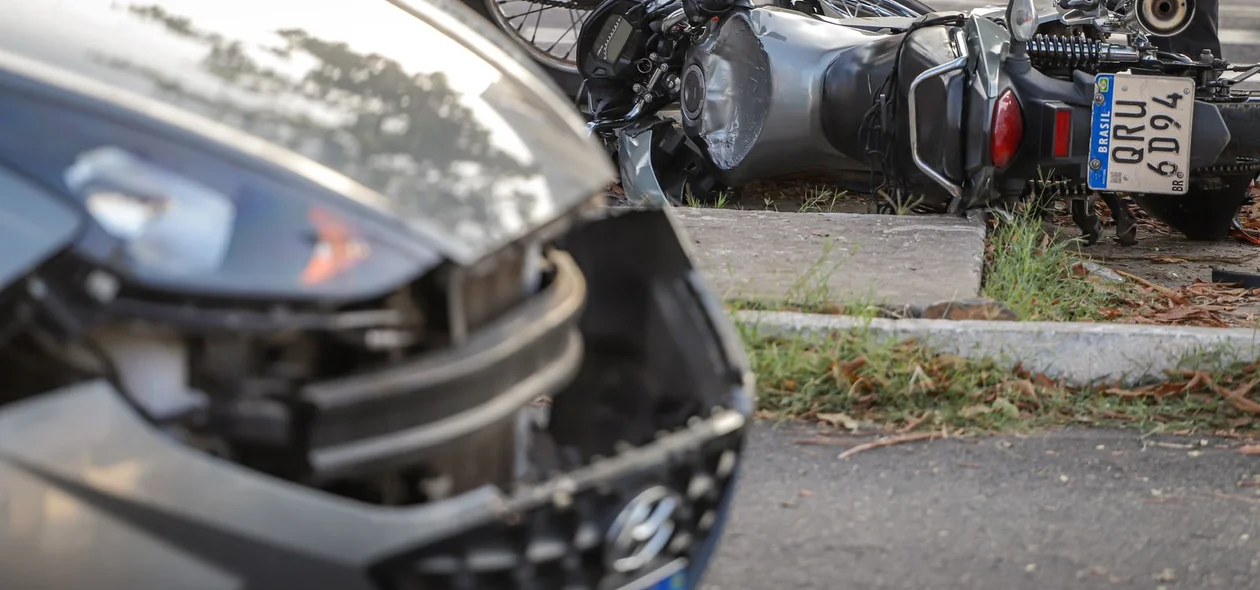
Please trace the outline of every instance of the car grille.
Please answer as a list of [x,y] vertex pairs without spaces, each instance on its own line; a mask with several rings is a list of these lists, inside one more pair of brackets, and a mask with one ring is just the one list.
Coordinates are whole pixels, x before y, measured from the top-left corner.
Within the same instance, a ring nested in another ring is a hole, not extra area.
[[[499,519],[384,564],[375,571],[384,589],[390,590],[568,590],[616,588],[640,574],[681,557],[692,558],[713,536],[724,498],[732,492],[733,474],[742,442],[742,429],[681,452],[676,448],[660,448],[662,441],[634,451],[642,456],[626,460],[637,468],[601,482],[598,474],[585,485],[572,483],[584,477],[565,478],[545,492],[523,491],[509,498],[507,506],[526,506],[526,510],[509,508]],[[617,579],[605,561],[606,533],[624,507],[643,490],[660,485],[676,492],[680,501],[674,513],[676,529],[664,551],[648,565],[623,580]],[[571,493],[564,490],[564,483],[580,486]],[[586,469],[600,472],[599,461]],[[606,463],[626,458],[624,453]]]
[[587,290],[577,266],[563,253],[552,253],[557,269],[554,280],[536,296],[472,335],[464,346],[434,353],[386,368],[304,386],[301,399],[312,410],[308,438],[312,479],[321,482],[420,465],[454,464],[459,468],[438,474],[453,477],[454,494],[485,483],[505,484],[511,476],[517,411],[539,396],[550,395],[569,382],[580,367],[582,341],[576,323]]

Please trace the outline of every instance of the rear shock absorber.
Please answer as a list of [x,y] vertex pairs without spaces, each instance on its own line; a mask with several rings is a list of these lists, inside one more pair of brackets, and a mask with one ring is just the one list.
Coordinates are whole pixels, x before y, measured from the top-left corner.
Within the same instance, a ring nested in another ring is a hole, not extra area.
[[1077,36],[1051,35],[1037,34],[1028,42],[1027,51],[1034,65],[1038,67],[1063,68],[1092,68],[1104,63],[1135,63],[1139,61],[1140,56],[1136,49]]

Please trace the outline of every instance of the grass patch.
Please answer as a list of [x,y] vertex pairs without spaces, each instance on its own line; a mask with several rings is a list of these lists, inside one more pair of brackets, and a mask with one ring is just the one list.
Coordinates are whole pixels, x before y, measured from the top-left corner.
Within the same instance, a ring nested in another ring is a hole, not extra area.
[[1260,363],[1212,367],[1209,355],[1186,360],[1192,368],[1171,372],[1165,381],[1138,388],[1112,386],[1076,387],[993,360],[978,360],[934,352],[916,341],[892,341],[859,329],[808,340],[763,336],[747,325],[743,330],[746,347],[759,383],[759,409],[777,416],[817,420],[852,426],[865,423],[907,431],[941,429],[993,432],[1073,424],[1140,427],[1144,429],[1172,433],[1260,433],[1260,403],[1254,390],[1260,382]]
[[[844,198],[849,194],[845,191],[838,190],[828,187],[822,186],[818,187],[807,188],[804,192],[798,211],[802,213],[813,212],[832,212],[836,211]],[[767,203],[767,208],[771,207],[773,203]]]
[[684,205],[693,208],[708,208],[725,209],[732,206],[733,202],[729,191],[720,191],[712,201],[702,201],[692,193],[690,186],[684,186]]
[[984,287],[986,297],[1003,302],[1024,321],[1093,321],[1105,319],[1104,311],[1114,299],[1116,294],[1104,285],[1082,279],[1076,274],[1080,264],[1085,260],[1075,241],[1056,241],[1044,231],[1041,219],[1024,209],[1008,218],[999,217],[989,239]]

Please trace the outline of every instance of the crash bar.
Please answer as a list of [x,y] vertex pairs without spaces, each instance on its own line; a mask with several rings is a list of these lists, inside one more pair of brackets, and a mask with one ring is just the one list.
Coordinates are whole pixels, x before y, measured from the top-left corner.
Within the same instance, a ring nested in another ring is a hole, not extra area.
[[950,72],[961,70],[968,64],[969,56],[967,41],[964,33],[960,29],[954,33],[955,41],[960,55],[952,61],[937,66],[923,72],[914,79],[909,88],[908,94],[909,106],[910,147],[913,159],[916,165],[921,171],[947,190],[955,200],[962,199],[962,186],[954,183],[941,173],[930,166],[920,155],[918,149],[918,137],[916,92],[919,85],[931,78],[942,76]]

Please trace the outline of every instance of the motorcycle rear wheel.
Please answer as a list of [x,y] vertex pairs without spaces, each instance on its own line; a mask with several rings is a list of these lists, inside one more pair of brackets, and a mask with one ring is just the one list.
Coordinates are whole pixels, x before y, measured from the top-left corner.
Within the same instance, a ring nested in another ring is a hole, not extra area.
[[[576,97],[582,81],[576,65],[576,44],[581,25],[592,10],[600,4],[601,0],[458,0],[495,25],[547,72],[564,93],[571,98]],[[550,19],[558,21],[552,26],[543,26],[543,20]],[[542,41],[538,39],[538,32],[547,31]],[[519,10],[507,8],[516,6]],[[558,38],[549,41],[553,36]]]
[[843,18],[884,17],[916,17],[933,12],[932,8],[917,0],[817,0],[823,4],[827,4]]

